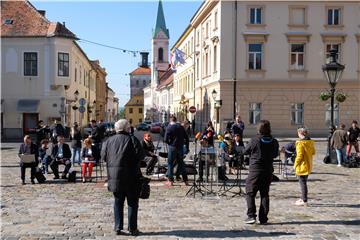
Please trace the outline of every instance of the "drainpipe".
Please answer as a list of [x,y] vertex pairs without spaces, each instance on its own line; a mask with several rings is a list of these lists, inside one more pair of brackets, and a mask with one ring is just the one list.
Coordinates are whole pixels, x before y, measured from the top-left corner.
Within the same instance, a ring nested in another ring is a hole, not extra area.
[[235,6],[234,8],[235,12],[234,35],[234,60],[234,64],[233,89],[233,100],[234,98],[233,105],[233,119],[235,119],[236,115],[236,107],[237,103],[236,94],[236,90],[237,84],[236,80],[237,76],[237,1],[234,2]]

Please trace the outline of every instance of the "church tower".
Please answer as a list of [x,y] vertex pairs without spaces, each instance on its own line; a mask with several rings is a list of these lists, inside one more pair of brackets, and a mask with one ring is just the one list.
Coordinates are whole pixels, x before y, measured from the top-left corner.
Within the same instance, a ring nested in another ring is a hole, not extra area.
[[158,75],[157,71],[166,71],[169,66],[169,31],[166,27],[166,24],[163,9],[162,1],[160,0],[159,1],[155,28],[153,29],[152,36],[152,85],[155,86],[158,84]]

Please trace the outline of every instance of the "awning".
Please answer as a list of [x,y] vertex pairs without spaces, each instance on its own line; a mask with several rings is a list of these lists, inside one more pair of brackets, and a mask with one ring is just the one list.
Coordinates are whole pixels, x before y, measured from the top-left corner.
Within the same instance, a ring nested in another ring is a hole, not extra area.
[[38,112],[38,109],[40,100],[28,99],[20,99],[22,100],[18,100],[17,105],[17,111],[20,112]]

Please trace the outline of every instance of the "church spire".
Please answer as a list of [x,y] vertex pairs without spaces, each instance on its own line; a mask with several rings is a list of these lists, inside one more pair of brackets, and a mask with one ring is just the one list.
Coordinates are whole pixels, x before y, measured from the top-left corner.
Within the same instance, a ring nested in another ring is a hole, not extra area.
[[166,27],[165,19],[163,10],[162,1],[160,0],[159,1],[157,15],[156,23],[155,28],[153,32],[153,38],[155,38],[157,34],[161,31],[165,34],[168,39],[169,37],[169,32],[167,28]]

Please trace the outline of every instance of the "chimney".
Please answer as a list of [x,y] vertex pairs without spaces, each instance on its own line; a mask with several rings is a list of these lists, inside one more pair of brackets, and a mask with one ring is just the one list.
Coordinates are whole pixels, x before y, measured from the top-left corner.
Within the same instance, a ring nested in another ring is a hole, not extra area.
[[45,15],[46,11],[44,10],[38,10],[38,11],[41,15],[45,17]]
[[65,27],[66,27],[65,22],[64,22],[61,24]]
[[147,52],[140,52],[141,56],[142,56],[141,67],[146,67],[150,66],[148,64],[148,57],[149,53]]

